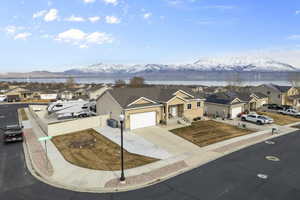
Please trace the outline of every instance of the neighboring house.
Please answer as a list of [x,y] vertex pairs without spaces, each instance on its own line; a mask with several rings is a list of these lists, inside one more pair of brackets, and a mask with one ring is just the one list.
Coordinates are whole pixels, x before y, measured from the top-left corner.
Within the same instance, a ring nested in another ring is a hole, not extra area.
[[4,94],[8,96],[10,96],[8,95],[19,96],[19,99],[24,100],[32,98],[32,96],[33,92],[25,88],[21,87],[16,87],[14,88],[9,90]]
[[58,95],[59,94],[55,91],[43,91],[41,92],[40,93],[40,99],[43,100],[53,100],[57,99]]
[[102,86],[97,86],[89,88],[87,91],[87,92],[89,99],[94,100],[95,100],[100,96],[108,89],[109,89],[109,87],[105,85],[100,85]]
[[18,95],[6,95],[6,101],[9,102],[19,102],[20,100],[20,96]]
[[294,99],[290,97],[297,97],[298,94],[299,96],[299,91],[297,88],[290,86],[281,86],[273,84],[264,84],[253,88],[253,92],[258,92],[268,96],[270,105],[271,104],[286,105],[297,106],[295,105],[294,104]]
[[65,90],[61,90],[58,95],[59,100],[60,99],[67,100],[72,100],[75,96],[74,91],[76,90],[72,89],[67,89]]
[[232,96],[233,98],[237,98],[236,97],[245,103],[244,108],[245,111],[255,111],[262,107],[264,104],[268,104],[268,96],[265,95],[261,93],[257,92],[258,93],[242,92],[228,92],[225,94]]
[[205,105],[205,115],[210,116],[214,116],[232,119],[237,118],[240,113],[244,112],[244,107],[246,103],[242,100],[235,96],[231,96],[225,93],[217,93],[215,94],[210,95],[206,98]]
[[166,89],[155,87],[151,87],[147,88],[116,88],[112,90],[106,90],[102,95],[98,97],[96,106],[97,108],[97,114],[102,115],[110,115],[111,118],[119,121],[119,117],[122,112],[125,116],[125,129],[134,129],[157,125],[161,123],[166,124],[176,123],[180,120],[186,120],[191,121],[194,119],[203,117],[204,105],[205,99],[198,94],[196,94],[189,90],[185,89]]
[[87,92],[88,88],[79,88],[81,89],[76,89],[74,92],[74,97],[73,98],[75,99],[83,96],[87,96],[89,94]]

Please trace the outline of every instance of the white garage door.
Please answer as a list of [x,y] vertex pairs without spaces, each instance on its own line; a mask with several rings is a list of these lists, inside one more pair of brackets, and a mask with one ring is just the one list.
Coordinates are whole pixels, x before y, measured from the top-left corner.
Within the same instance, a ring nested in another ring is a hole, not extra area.
[[152,126],[155,126],[156,124],[156,113],[154,112],[148,112],[144,113],[134,114],[130,115],[130,128],[131,130],[141,128]]
[[232,108],[231,117],[233,119],[237,117],[239,113],[240,114],[242,111],[242,107],[235,107],[237,108]]

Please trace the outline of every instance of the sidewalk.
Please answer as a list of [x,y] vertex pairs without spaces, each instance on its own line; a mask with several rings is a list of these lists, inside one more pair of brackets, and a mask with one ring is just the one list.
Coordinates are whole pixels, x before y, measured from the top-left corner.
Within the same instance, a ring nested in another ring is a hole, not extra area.
[[132,169],[125,170],[126,184],[119,183],[120,171],[105,171],[93,170],[79,167],[71,164],[66,161],[51,141],[47,141],[48,158],[49,162],[47,166],[44,143],[37,142],[37,138],[45,136],[26,108],[26,112],[31,123],[32,129],[25,129],[25,137],[24,150],[27,165],[32,174],[40,180],[53,186],[66,189],[82,192],[91,192],[98,193],[122,191],[126,191],[140,188],[160,182],[185,172],[221,157],[229,153],[262,141],[271,138],[283,135],[296,130],[288,127],[282,127],[282,134],[273,136],[271,135],[270,131],[264,131],[228,140],[201,148],[197,148],[197,150],[183,153],[179,155],[172,156],[154,163]]

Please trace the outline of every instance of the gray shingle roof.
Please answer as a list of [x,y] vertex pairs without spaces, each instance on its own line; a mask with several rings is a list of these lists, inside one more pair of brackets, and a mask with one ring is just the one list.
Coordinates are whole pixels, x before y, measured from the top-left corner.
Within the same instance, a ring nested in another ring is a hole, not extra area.
[[[174,97],[174,93],[178,91],[180,89],[171,88],[173,89],[167,89],[156,87],[150,87],[146,88],[116,88],[112,90],[107,90],[123,108],[127,107],[129,104],[142,97],[144,97],[150,100],[157,102],[157,103],[166,102],[172,98]],[[194,94],[193,92],[187,91],[186,89],[182,91],[184,91],[189,94],[195,97],[196,98],[202,99],[204,97],[199,97],[202,95],[198,94]]]

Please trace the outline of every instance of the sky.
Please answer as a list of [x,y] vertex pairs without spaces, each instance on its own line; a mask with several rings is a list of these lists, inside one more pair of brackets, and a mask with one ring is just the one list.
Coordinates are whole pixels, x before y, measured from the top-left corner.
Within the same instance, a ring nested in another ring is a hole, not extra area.
[[288,63],[300,67],[300,0],[279,1],[275,0],[11,0],[2,2],[0,9],[0,72],[26,72],[36,70],[61,71],[79,66],[84,66],[97,63],[132,64],[139,64],[154,63],[167,64],[192,63],[204,57],[259,55]]

